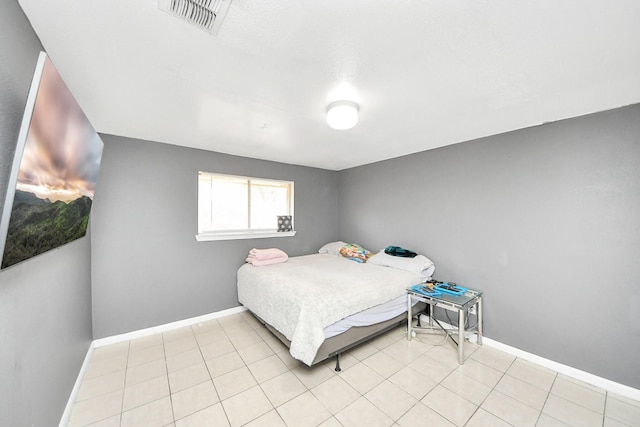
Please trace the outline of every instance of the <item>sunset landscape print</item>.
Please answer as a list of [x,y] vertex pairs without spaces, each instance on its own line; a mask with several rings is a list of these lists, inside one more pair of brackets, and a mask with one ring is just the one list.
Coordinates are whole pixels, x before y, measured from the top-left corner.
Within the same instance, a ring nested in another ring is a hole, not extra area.
[[50,61],[46,57],[35,102],[22,154],[16,149],[16,155],[21,157],[1,265],[5,268],[85,236],[102,154],[103,143]]

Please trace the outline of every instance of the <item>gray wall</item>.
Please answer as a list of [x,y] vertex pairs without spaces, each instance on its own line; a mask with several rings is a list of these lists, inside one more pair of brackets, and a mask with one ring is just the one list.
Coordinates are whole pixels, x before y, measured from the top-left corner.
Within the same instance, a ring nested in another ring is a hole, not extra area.
[[436,278],[455,282],[485,291],[485,330],[488,337],[535,354],[640,389],[640,371],[636,364],[640,351],[640,168],[640,105],[615,110],[513,132],[342,171],[339,177],[339,233],[342,240],[357,242],[375,251],[392,244],[416,250],[429,256],[436,264]]
[[[86,237],[4,270],[0,271],[0,426],[52,426],[58,424],[91,341],[90,239]],[[43,49],[40,42],[15,0],[0,1],[0,214],[6,194],[7,185],[27,95],[39,52]]]
[[[292,256],[314,252],[326,242],[337,238],[337,173],[323,170],[257,160],[103,134],[105,144],[98,186],[92,212],[93,325],[95,339],[218,311],[238,306],[236,286],[236,272],[251,248],[279,247]],[[295,184],[295,237],[225,241],[197,242],[197,174],[198,170],[275,179],[293,180]]]

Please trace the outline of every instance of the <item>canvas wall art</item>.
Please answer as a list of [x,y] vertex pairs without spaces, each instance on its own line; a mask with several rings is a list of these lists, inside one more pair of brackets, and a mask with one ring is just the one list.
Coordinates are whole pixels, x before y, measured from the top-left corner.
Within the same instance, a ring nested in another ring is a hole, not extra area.
[[28,97],[15,155],[0,227],[0,238],[3,242],[1,268],[6,268],[85,236],[96,185],[103,148],[102,141],[45,53],[41,53]]

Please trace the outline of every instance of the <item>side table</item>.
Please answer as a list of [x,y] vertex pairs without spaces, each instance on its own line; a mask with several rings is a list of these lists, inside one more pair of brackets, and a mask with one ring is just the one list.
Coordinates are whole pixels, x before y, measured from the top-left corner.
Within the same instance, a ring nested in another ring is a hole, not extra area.
[[[475,331],[477,334],[477,341],[478,345],[482,345],[482,292],[469,289],[463,295],[455,295],[443,293],[438,296],[427,296],[409,288],[407,289],[408,311],[407,317],[408,325],[407,339],[410,341],[414,333],[432,330],[434,320],[440,328],[447,334],[457,346],[458,352],[458,362],[460,365],[464,364],[464,349],[465,333],[469,331]],[[434,307],[439,307],[451,311],[457,311],[458,317],[457,339],[454,333],[444,328],[437,319],[433,318]],[[412,310],[412,300],[415,299],[428,303],[429,319],[430,326],[426,328],[420,327],[413,327],[412,322],[413,315]],[[465,329],[465,319],[474,306],[475,307],[477,316],[477,324],[469,329]]]

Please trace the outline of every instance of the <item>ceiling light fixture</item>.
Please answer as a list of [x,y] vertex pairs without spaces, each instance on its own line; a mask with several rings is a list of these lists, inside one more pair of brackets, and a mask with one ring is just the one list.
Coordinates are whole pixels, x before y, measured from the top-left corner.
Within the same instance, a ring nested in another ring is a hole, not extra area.
[[352,128],[357,124],[358,120],[359,107],[358,104],[352,101],[335,101],[328,105],[327,110],[327,123],[331,128],[339,130],[344,130]]

